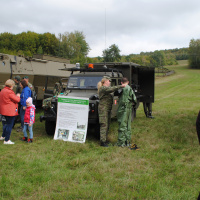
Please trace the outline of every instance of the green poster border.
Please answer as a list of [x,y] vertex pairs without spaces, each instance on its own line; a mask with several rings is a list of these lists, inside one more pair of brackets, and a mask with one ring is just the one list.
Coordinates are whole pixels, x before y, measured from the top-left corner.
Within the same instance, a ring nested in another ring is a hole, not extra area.
[[68,98],[58,97],[58,102],[61,103],[77,104],[84,105],[89,105],[89,100],[82,99],[78,99]]

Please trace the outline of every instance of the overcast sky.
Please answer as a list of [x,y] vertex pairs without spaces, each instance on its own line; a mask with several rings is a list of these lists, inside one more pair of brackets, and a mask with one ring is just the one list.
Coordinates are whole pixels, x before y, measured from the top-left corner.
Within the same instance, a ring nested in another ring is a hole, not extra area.
[[90,47],[89,57],[102,56],[102,51],[106,48],[113,44],[117,45],[121,51],[121,55],[127,55],[132,53],[136,54],[142,52],[176,48],[188,47],[191,39],[200,39],[200,0],[112,0],[0,0],[1,9],[0,12],[0,33],[7,32],[15,34],[28,31],[32,31],[38,33],[50,32],[58,36],[59,33],[72,32],[76,31],[83,32]]

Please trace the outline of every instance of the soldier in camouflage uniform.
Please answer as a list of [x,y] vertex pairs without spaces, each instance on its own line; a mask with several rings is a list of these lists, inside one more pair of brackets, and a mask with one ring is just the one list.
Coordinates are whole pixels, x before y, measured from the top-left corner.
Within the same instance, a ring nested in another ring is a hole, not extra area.
[[27,82],[28,86],[31,90],[31,91],[35,91],[34,88],[34,87],[29,81],[29,80],[28,76],[26,76],[22,78]]
[[138,149],[137,145],[133,144],[135,145],[131,146],[131,116],[133,105],[137,103],[137,100],[135,95],[131,87],[128,85],[129,83],[128,79],[124,77],[121,82],[121,83],[126,85],[127,86],[123,88],[122,93],[119,98],[119,105],[117,115],[119,125],[118,134],[118,141],[117,145],[122,147],[129,146],[131,150],[134,149]]
[[19,76],[15,76],[14,79],[16,86],[16,94],[19,93],[21,94],[22,90],[21,86],[20,88],[20,83],[21,77]]
[[116,86],[110,87],[110,81],[111,81],[109,77],[104,77],[98,84],[99,102],[98,112],[99,112],[100,133],[100,145],[104,147],[108,147],[107,138],[108,131],[111,118],[111,112],[113,101],[113,95],[112,93],[123,87],[125,87],[125,85]]
[[56,82],[54,87],[53,94],[55,96],[57,96],[61,93],[62,89],[61,84],[58,82]]

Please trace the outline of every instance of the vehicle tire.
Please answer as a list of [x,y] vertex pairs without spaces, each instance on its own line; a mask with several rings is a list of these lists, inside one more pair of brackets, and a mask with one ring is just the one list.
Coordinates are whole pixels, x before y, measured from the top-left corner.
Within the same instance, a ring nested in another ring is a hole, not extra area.
[[45,129],[47,134],[50,135],[54,135],[55,132],[56,122],[47,120],[45,122]]

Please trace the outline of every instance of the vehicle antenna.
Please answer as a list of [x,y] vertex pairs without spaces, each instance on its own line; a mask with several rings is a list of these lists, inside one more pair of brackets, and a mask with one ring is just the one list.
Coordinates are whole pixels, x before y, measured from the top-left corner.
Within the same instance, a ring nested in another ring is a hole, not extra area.
[[106,7],[105,9],[105,50],[106,48]]
[[[105,9],[105,51],[106,53],[106,7]],[[107,68],[105,60],[105,53],[104,54],[104,66],[102,67]]]

